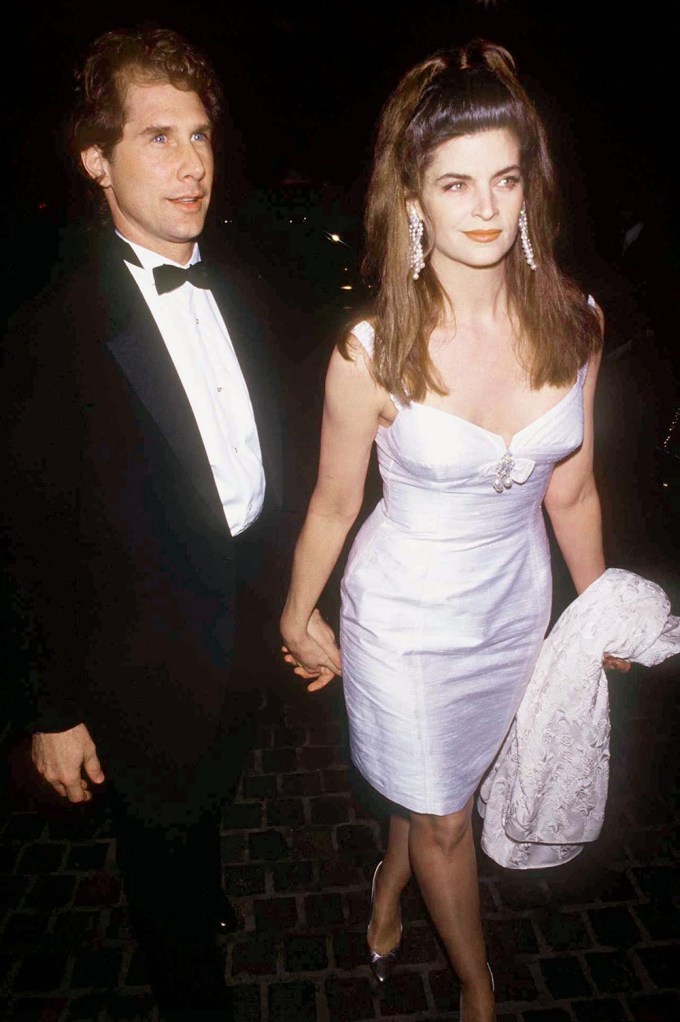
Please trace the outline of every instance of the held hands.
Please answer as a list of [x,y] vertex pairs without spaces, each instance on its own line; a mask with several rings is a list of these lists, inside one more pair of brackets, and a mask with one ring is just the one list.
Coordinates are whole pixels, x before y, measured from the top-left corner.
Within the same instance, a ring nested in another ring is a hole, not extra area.
[[86,726],[82,723],[64,732],[34,734],[32,740],[32,759],[37,770],[54,789],[57,793],[74,803],[91,801],[92,795],[88,781],[98,785],[104,781],[104,776],[96,751],[96,747]]
[[280,625],[284,641],[282,648],[285,662],[293,666],[293,673],[305,679],[315,679],[306,687],[311,693],[324,687],[335,676],[341,674],[341,658],[333,631],[316,608],[311,615],[304,634],[297,636],[294,629],[286,627],[285,614]]

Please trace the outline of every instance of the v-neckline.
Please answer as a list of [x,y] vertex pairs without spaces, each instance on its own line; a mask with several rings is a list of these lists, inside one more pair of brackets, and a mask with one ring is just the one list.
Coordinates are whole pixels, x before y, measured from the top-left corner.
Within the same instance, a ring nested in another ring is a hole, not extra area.
[[511,451],[513,443],[525,432],[540,422],[559,408],[569,399],[579,386],[580,381],[578,377],[570,390],[557,402],[511,436],[507,443],[505,437],[499,434],[451,412],[420,402],[410,402],[410,406],[426,409],[460,422],[469,427],[501,441],[506,451]]

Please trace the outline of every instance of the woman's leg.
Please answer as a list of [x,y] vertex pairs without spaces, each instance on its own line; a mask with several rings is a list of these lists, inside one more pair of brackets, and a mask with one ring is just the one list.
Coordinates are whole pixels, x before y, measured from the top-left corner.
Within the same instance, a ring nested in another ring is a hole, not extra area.
[[439,816],[411,813],[409,836],[410,860],[428,910],[460,981],[465,1022],[490,1022],[493,1018],[493,996],[481,924],[476,858],[471,824],[472,798],[463,810],[446,816]]
[[409,858],[409,832],[410,824],[407,817],[393,814],[390,819],[390,823],[387,849],[376,878],[374,904],[368,932],[368,945],[379,954],[386,954],[399,943],[401,932],[400,896],[411,875],[411,868]]

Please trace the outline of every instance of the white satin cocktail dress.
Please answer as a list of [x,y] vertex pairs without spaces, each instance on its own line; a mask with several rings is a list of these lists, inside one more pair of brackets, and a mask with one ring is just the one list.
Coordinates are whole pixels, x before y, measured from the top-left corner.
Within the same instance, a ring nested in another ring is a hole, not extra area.
[[[452,414],[415,402],[401,406],[391,427],[380,427],[376,440],[384,496],[356,536],[343,577],[340,634],[344,687],[353,763],[375,789],[399,805],[416,812],[443,815],[462,809],[500,748],[531,676],[551,613],[550,555],[541,506],[555,464],[582,444],[584,366],[571,390],[552,408],[514,435],[507,449],[503,438]],[[373,342],[373,327],[362,321],[352,332],[370,354]]]

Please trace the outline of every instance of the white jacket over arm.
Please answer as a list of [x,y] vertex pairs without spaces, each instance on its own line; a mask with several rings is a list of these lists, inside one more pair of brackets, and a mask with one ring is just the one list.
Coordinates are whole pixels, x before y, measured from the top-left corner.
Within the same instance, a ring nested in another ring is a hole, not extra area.
[[671,615],[668,597],[658,585],[624,569],[608,569],[565,610],[544,642],[532,676],[511,729],[479,792],[478,808],[484,819],[481,848],[499,864],[516,869],[541,868],[560,864],[578,855],[585,843],[597,839],[602,826],[607,795],[610,727],[607,679],[601,664],[605,653],[652,667],[680,651],[680,618]]

